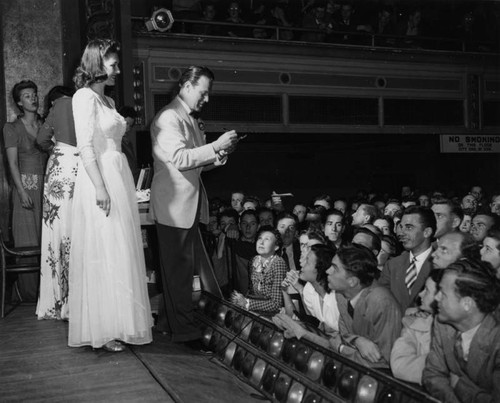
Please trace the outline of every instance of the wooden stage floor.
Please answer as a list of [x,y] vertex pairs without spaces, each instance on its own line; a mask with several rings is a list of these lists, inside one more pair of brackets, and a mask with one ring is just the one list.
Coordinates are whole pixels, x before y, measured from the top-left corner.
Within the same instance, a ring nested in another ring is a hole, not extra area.
[[128,347],[123,353],[109,353],[102,350],[93,350],[89,347],[71,348],[67,347],[67,336],[68,326],[66,322],[48,320],[40,321],[35,318],[35,304],[27,304],[18,307],[0,321],[0,402],[173,402],[260,402],[265,400],[260,394],[223,367],[216,358],[193,354],[183,346],[169,342],[166,336],[154,332],[154,341],[151,345]]

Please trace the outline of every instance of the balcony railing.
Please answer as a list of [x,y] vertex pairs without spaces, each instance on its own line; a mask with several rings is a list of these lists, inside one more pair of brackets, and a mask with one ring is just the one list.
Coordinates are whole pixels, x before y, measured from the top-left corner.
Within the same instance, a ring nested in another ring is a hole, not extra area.
[[[384,35],[361,31],[341,31],[331,30],[327,32],[323,30],[294,27],[252,24],[237,24],[226,22],[217,22],[201,20],[181,19],[175,21],[171,30],[166,32],[147,31],[145,24],[146,18],[132,17],[133,33],[141,35],[147,34],[151,36],[169,36],[175,34],[188,35],[198,37],[202,36],[237,39],[321,44],[326,45],[340,45],[356,47],[407,49],[415,49],[427,51],[446,51],[457,52],[498,54],[498,47],[493,41],[472,41],[453,38],[422,36],[410,36]],[[226,34],[232,28],[246,35],[234,36]]]

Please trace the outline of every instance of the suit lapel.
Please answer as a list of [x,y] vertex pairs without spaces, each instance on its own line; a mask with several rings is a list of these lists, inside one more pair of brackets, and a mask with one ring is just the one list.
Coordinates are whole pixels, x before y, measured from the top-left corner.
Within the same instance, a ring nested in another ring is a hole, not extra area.
[[417,278],[411,288],[410,300],[414,300],[417,294],[421,291],[424,286],[425,282],[429,275],[432,269],[431,253],[424,262],[418,274]]
[[494,343],[494,337],[498,334],[494,330],[497,323],[492,315],[488,315],[483,321],[473,338],[470,347],[468,356],[469,358],[467,362],[467,371],[468,375],[473,382],[479,380],[482,367],[490,360],[490,356]]
[[199,147],[203,145],[202,136],[200,131],[196,120],[189,115],[184,107],[176,97],[176,110],[179,115],[186,123],[189,127],[192,135],[192,139],[195,147]]

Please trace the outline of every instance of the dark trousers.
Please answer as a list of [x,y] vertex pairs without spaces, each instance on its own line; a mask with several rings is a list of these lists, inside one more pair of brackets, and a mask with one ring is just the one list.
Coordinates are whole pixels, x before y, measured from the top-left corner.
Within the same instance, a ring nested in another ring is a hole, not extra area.
[[201,337],[201,333],[195,322],[193,313],[192,288],[193,277],[195,270],[195,243],[200,241],[198,230],[198,219],[190,229],[182,229],[156,223],[160,261],[162,285],[163,286],[164,306],[160,306],[159,312],[158,325],[159,330],[171,333],[172,341],[179,342],[194,340]]

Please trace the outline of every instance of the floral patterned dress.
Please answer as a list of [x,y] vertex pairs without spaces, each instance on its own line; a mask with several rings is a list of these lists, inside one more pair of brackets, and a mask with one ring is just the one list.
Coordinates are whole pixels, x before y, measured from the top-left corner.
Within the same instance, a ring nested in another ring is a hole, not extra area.
[[[78,169],[78,151],[76,147],[62,142],[57,142],[48,161],[44,185],[42,227],[42,244],[40,290],[36,313],[39,319],[68,319],[68,286],[71,226],[71,215],[74,189],[76,176]],[[71,104],[71,98],[61,98],[56,101],[45,123],[38,133],[37,142],[43,146],[53,138],[57,141],[60,130],[71,131],[63,137],[73,138],[76,143]]]

